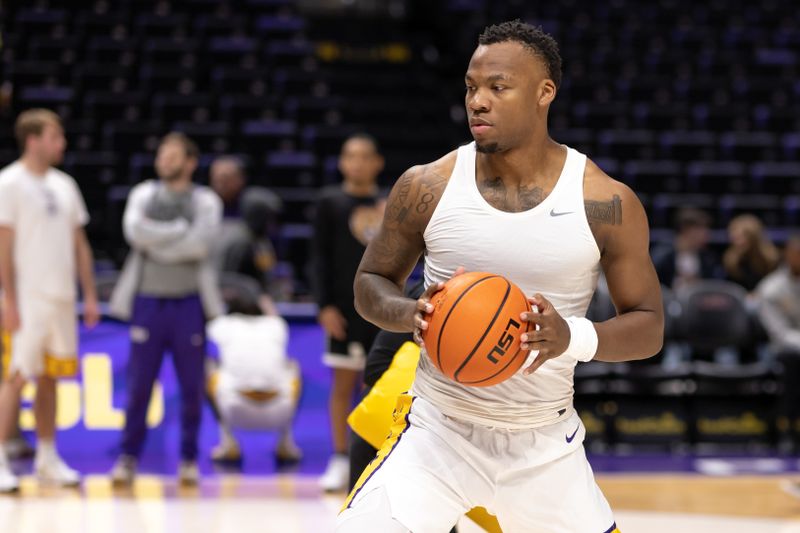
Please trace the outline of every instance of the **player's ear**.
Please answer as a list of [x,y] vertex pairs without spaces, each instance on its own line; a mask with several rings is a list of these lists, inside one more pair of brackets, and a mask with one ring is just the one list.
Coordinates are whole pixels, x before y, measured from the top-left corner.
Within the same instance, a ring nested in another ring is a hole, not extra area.
[[543,107],[547,106],[554,100],[557,90],[555,83],[550,79],[546,78],[539,84],[538,91],[538,104]]
[[187,165],[188,174],[192,176],[197,169],[199,162],[198,158],[193,157],[188,160]]

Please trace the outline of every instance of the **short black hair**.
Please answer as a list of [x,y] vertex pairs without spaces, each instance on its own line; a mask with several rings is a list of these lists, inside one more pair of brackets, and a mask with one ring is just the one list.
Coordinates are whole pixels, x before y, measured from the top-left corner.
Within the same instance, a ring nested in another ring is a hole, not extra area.
[[561,85],[562,73],[562,62],[557,43],[551,35],[543,31],[541,26],[534,26],[517,19],[486,27],[479,37],[478,41],[480,45],[487,45],[512,41],[520,43],[544,61],[549,76],[557,87]]
[[248,295],[235,294],[226,298],[225,301],[227,308],[228,314],[240,314],[250,316],[261,316],[263,313],[257,301]]
[[706,212],[696,208],[690,207],[679,209],[675,216],[675,224],[676,230],[680,233],[693,228],[708,228],[711,226],[712,220],[711,216]]
[[379,144],[376,138],[372,135],[364,131],[354,133],[348,136],[342,144],[342,150],[346,143],[352,140],[362,140],[368,142],[372,144],[376,153],[379,154],[381,153]]

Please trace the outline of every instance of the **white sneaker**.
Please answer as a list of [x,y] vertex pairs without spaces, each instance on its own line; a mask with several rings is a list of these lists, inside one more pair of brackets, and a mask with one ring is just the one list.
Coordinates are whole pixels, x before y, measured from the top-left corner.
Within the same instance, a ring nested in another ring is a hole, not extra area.
[[242,455],[240,447],[236,441],[224,441],[212,449],[211,455],[212,461],[219,463],[229,463],[238,464],[242,462]]
[[179,464],[178,476],[180,484],[186,486],[194,486],[198,485],[200,476],[198,466],[196,461],[184,460]]
[[120,487],[125,486],[129,486],[133,484],[137,469],[137,461],[135,457],[127,455],[120,455],[112,468],[110,474],[112,485]]
[[780,485],[782,490],[788,494],[796,498],[800,499],[800,483],[796,481],[783,480]]
[[19,490],[19,480],[12,472],[8,463],[0,460],[0,493],[11,493]]
[[329,492],[342,491],[346,490],[349,480],[349,460],[347,456],[342,454],[333,454],[329,460],[326,470],[319,479],[319,486],[325,491]]
[[34,462],[34,468],[35,474],[41,483],[65,486],[76,486],[80,484],[81,479],[80,475],[76,470],[72,469],[57,455],[45,457],[38,456]]

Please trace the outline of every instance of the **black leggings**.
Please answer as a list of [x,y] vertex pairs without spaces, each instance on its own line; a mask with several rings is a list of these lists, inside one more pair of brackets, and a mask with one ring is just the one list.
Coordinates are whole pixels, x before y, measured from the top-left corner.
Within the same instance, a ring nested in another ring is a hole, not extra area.
[[377,450],[365,440],[356,433],[352,432],[349,452],[350,466],[350,478],[348,487],[348,491],[352,490],[361,474],[376,455]]

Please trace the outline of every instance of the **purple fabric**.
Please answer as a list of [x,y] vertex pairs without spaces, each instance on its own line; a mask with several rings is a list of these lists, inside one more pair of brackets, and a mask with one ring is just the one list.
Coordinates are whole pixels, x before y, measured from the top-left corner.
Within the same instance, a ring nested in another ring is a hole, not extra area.
[[180,390],[181,408],[181,458],[188,460],[196,460],[198,451],[198,435],[201,418],[204,383],[204,358],[206,349],[205,320],[201,302],[197,295],[178,299],[136,296],[131,324],[130,354],[126,373],[128,394],[126,409],[126,423],[123,433],[121,447],[124,454],[139,457],[147,434],[146,415],[153,386],[162,364],[165,352],[171,352]]

